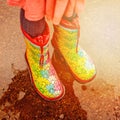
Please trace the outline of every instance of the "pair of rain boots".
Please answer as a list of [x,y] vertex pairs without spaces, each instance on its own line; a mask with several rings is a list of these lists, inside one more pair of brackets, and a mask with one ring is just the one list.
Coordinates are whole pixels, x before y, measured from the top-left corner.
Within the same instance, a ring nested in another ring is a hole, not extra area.
[[[42,35],[33,38],[30,36],[22,29],[22,31],[25,37],[26,46],[26,60],[28,64],[30,72],[31,72],[32,82],[36,90],[40,96],[44,99],[48,101],[55,101],[60,99],[64,96],[65,92],[65,88],[64,86],[59,79],[50,59],[49,54],[49,49],[48,51],[49,43],[48,45],[50,35],[49,28],[46,22],[46,28],[42,34]],[[54,30],[52,42],[54,49],[59,57],[64,59],[64,61],[69,69],[72,75],[81,83],[85,83],[93,79],[96,73],[94,64],[93,63],[90,59],[89,57],[83,49],[78,46],[79,30],[76,26],[77,25],[71,24],[73,23],[67,24],[63,19],[63,24],[62,22],[60,26],[56,25],[54,26]],[[55,55],[54,53],[54,57],[56,57]]]

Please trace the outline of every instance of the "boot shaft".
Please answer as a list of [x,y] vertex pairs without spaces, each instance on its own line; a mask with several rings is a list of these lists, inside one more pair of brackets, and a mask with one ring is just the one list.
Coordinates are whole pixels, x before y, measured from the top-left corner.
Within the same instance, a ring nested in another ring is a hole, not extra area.
[[67,48],[72,49],[77,52],[78,45],[79,41],[80,33],[80,28],[79,23],[77,18],[73,18],[75,19],[71,22],[64,20],[62,20],[60,25],[54,25],[54,31],[55,31],[53,35],[52,43],[55,49],[57,46],[57,48],[62,47],[62,49],[66,49],[67,51]]
[[[48,63],[49,61],[49,48],[48,50],[49,46],[48,44],[42,47],[42,49],[41,51],[41,47],[37,46],[32,43],[26,38],[25,37],[26,48],[26,52],[27,56],[30,56],[32,61],[36,63],[39,63],[40,66],[42,66]],[[43,51],[42,53],[40,52]]]
[[[78,37],[78,29],[72,29],[66,28],[60,25],[58,26],[54,26],[54,31],[55,31],[53,35],[53,38],[52,43],[55,44],[59,45],[62,46],[64,45],[65,47],[69,47],[73,48],[71,49],[76,48]],[[55,47],[57,45],[53,46]]]
[[42,66],[48,63],[49,59],[49,49],[48,51],[49,46],[48,44],[49,40],[49,36],[50,36],[48,25],[46,23],[46,28],[43,33],[44,34],[42,34],[38,36],[33,38],[29,35],[22,29],[22,31],[24,35],[26,46],[26,55],[30,57],[31,61],[33,61],[33,63],[36,62],[34,63],[38,62],[37,63],[39,62],[40,66]]

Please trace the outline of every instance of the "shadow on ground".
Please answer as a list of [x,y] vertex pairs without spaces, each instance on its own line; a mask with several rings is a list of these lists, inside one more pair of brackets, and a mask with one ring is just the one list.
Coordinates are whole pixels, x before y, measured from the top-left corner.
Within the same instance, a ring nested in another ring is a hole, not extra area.
[[[63,120],[61,119],[68,120],[87,120],[87,115],[86,111],[81,108],[78,98],[75,95],[73,89],[73,83],[74,79],[68,71],[64,66],[63,62],[59,60],[60,61],[54,61],[53,64],[55,64],[58,66],[55,66],[58,74],[66,89],[66,93],[62,100],[61,100],[54,102],[48,102],[44,100],[37,94],[32,86],[28,70],[20,71],[14,70],[16,74],[14,78],[12,78],[12,82],[9,86],[9,87],[0,100],[0,105],[4,114],[2,118],[0,119],[5,120],[12,120],[16,119],[23,120]],[[54,62],[57,62],[57,64],[55,63]]]

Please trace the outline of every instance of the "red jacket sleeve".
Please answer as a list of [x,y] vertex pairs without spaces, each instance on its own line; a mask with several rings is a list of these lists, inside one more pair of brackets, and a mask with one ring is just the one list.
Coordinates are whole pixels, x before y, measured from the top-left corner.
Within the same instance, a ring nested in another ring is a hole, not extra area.
[[23,7],[25,3],[25,0],[7,0],[7,2],[9,5],[16,6]]

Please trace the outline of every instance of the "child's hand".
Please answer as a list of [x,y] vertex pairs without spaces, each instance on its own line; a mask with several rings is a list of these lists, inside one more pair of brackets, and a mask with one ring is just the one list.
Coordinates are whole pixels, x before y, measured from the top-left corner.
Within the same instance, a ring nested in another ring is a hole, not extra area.
[[59,24],[63,16],[70,17],[75,13],[78,15],[79,15],[79,12],[83,9],[84,5],[84,0],[7,0],[7,3],[11,5],[18,6],[24,9],[25,11],[25,15],[26,19],[30,20],[31,21],[36,21],[41,19],[45,16],[53,22],[53,24]]
[[[47,17],[51,19],[51,17],[54,24],[59,24],[63,16],[63,15],[67,17],[69,17],[73,16],[74,13],[78,15],[79,17],[79,14],[84,7],[84,0],[56,0],[55,5],[56,6],[51,6],[54,5],[50,3],[52,3],[51,1],[53,0],[47,0],[46,13]],[[53,8],[54,11],[51,11],[50,8]]]

